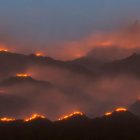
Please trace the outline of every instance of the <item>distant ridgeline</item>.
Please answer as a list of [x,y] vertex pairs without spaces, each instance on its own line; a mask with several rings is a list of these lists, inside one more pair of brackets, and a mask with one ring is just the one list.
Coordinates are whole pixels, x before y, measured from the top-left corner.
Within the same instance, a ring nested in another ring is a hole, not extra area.
[[27,118],[23,120],[18,120],[11,118],[9,118],[5,117],[0,119],[0,138],[3,140],[139,140],[140,138],[140,118],[137,116],[133,114],[126,109],[121,107],[111,112],[107,112],[103,117],[91,119],[87,117],[81,112],[74,112],[70,114],[64,116],[53,122],[49,120],[44,116],[36,114],[34,114],[29,118]]
[[[23,119],[19,119],[4,117],[0,117],[0,140],[140,140],[140,100],[138,100],[127,109],[122,107],[118,108],[113,111],[106,112],[104,116],[92,119],[87,117],[84,113],[77,111],[67,115],[62,116],[55,121],[51,121],[46,117],[42,115],[37,114],[33,114],[31,117]],[[27,68],[31,65],[48,66],[54,66],[59,68],[63,68],[77,74],[77,75],[81,76],[81,74],[88,76],[92,79],[102,76],[106,75],[113,76],[124,74],[136,76],[138,78],[140,78],[140,64],[139,66],[140,59],[140,55],[135,54],[127,58],[121,60],[117,60],[110,62],[101,62],[85,57],[70,61],[62,61],[56,60],[52,58],[43,56],[39,53],[28,55],[12,53],[5,49],[0,49],[0,64],[1,62],[0,77],[1,80],[0,85],[0,93],[4,93],[7,88],[17,85],[19,86],[25,83],[32,86],[33,88],[37,87],[45,89],[45,91],[49,90],[53,88],[53,84],[47,81],[40,81],[32,78],[30,74],[24,73]]]

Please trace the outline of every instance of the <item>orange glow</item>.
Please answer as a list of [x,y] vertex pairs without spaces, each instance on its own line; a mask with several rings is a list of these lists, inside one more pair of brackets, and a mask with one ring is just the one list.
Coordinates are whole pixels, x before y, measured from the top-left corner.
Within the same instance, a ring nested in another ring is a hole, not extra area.
[[122,107],[118,108],[114,111],[119,112],[125,111],[123,112],[127,111],[127,109]]
[[0,93],[4,93],[4,90],[0,89]]
[[31,117],[24,120],[26,122],[28,122],[37,118],[42,118],[42,119],[47,117],[41,115],[35,114],[34,113]]
[[108,112],[104,114],[107,116],[112,115],[112,112]]
[[8,49],[0,49],[1,52],[8,52]]
[[76,58],[79,58],[83,56],[82,54],[78,53],[76,54]]
[[4,122],[15,121],[15,119],[11,118],[3,117],[5,118],[1,118],[0,121]]
[[81,112],[74,112],[68,115],[66,115],[58,119],[59,120],[64,120],[69,118],[75,115],[83,115],[83,113]]
[[112,113],[117,112],[126,112],[128,110],[125,108],[122,107],[115,109],[115,111],[105,113],[105,117],[106,116],[112,115]]
[[140,100],[140,95],[138,98],[139,102]]
[[41,56],[41,54],[39,53],[34,54],[37,56]]
[[30,75],[26,74],[18,74],[15,76],[20,77],[28,77]]
[[106,42],[101,42],[101,45],[104,46],[110,46],[114,43],[111,41],[104,41]]

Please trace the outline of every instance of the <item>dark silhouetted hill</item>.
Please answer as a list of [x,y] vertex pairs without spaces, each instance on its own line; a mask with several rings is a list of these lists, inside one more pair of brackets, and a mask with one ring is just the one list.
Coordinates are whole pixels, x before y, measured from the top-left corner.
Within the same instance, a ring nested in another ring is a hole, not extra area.
[[[138,117],[127,111],[125,112],[115,112],[111,115],[93,119],[89,119],[85,116],[84,115],[82,119],[81,117],[83,116],[74,116],[74,118],[70,118],[67,120],[62,120],[58,122],[52,122],[47,119],[38,119],[38,118],[29,122],[23,122],[22,120],[11,122],[1,122],[0,125],[0,133],[1,139],[8,140],[39,140],[49,139],[50,140],[81,140],[139,140],[140,138],[140,121],[139,117]],[[65,124],[64,126],[64,122],[70,122]]]
[[30,85],[31,84],[35,86],[39,86],[52,87],[52,84],[49,82],[36,80],[29,76],[27,77],[22,77],[14,76],[16,77],[11,77],[5,80],[0,83],[0,87],[4,87],[16,85],[25,84]]
[[0,72],[0,77],[1,79],[7,77],[9,77],[18,73],[25,73],[28,67],[29,69],[32,66],[47,66],[45,67],[51,66],[59,68],[62,68],[78,74],[92,74],[92,72],[90,71],[85,67],[81,65],[76,65],[76,64],[63,61],[56,60],[50,57],[39,56],[33,55],[35,54],[27,55],[20,54],[8,52],[0,52],[0,63],[1,67]]
[[29,55],[18,54],[9,52],[0,52],[0,63],[1,67],[0,72],[0,78],[3,79],[7,78],[14,75],[18,73],[26,73],[26,70],[31,67],[34,66],[41,66],[50,67],[50,66],[62,69],[65,69],[72,72],[72,73],[88,75],[91,77],[91,76],[107,75],[125,74],[134,75],[140,77],[140,55],[138,54],[134,54],[131,56],[124,59],[114,61],[110,62],[105,62],[97,60],[88,56],[69,61],[64,61],[56,60],[50,57],[37,56],[33,54]]
[[133,54],[133,55],[127,58],[120,60],[118,60],[104,64],[102,68],[102,72],[103,74],[114,75],[118,74],[133,75],[139,77],[140,77],[140,55],[138,54]]
[[100,68],[105,62],[99,60],[86,56],[84,57],[82,57],[74,60],[68,61],[66,61],[70,64],[79,66],[87,68],[89,71],[96,73],[100,70]]
[[132,113],[140,117],[140,100],[138,100],[130,106],[129,109]]

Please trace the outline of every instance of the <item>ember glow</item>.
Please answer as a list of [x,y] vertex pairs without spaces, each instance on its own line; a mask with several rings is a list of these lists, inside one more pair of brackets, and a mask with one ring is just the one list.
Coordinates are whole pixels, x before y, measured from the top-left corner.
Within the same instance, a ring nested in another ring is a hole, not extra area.
[[82,117],[83,113],[81,112],[74,112],[68,115],[66,115],[58,119],[59,120],[64,120],[69,118],[75,115],[81,115]]
[[38,118],[42,118],[43,119],[47,117],[41,115],[35,114],[33,114],[30,118],[24,119],[25,122],[29,122],[30,121]]
[[15,119],[11,118],[3,117],[5,118],[1,118],[0,121],[5,122],[15,121]]
[[41,54],[39,53],[34,54],[37,56],[41,56]]
[[127,109],[122,107],[118,108],[114,111],[119,112],[125,111],[123,112],[127,111]]
[[82,54],[78,53],[76,54],[76,58],[79,58],[83,56]]
[[128,110],[125,108],[121,107],[116,109],[115,110],[115,111],[105,113],[105,117],[106,116],[112,115],[113,112],[126,112]]
[[26,74],[18,74],[15,76],[20,77],[28,77],[30,75]]
[[112,112],[108,112],[104,114],[107,116],[112,115]]
[[0,49],[0,52],[8,52],[8,49]]

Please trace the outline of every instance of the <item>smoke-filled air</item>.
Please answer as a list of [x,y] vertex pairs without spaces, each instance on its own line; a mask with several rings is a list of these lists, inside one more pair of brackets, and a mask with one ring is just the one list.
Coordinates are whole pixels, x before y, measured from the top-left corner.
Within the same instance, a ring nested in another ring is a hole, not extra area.
[[140,140],[140,0],[0,0],[0,140]]
[[129,0],[129,5],[135,6],[133,11],[129,6],[125,7],[125,2],[120,1],[116,2],[100,2],[95,0],[94,2],[87,1],[76,2],[67,2],[61,1],[60,3],[55,0],[53,2],[45,1],[44,0],[40,2],[29,0],[31,1],[19,2],[14,0],[14,3],[2,0],[0,8],[1,9],[0,16],[0,102],[0,118],[6,120],[9,118],[31,120],[29,119],[35,118],[40,114],[42,118],[46,117],[52,121],[62,119],[65,114],[70,114],[73,112],[78,112],[82,114],[86,114],[89,118],[99,117],[105,114],[109,115],[117,108],[125,108],[129,109],[132,104],[137,100],[139,100],[140,92],[140,38],[140,25],[138,13],[138,6]]

